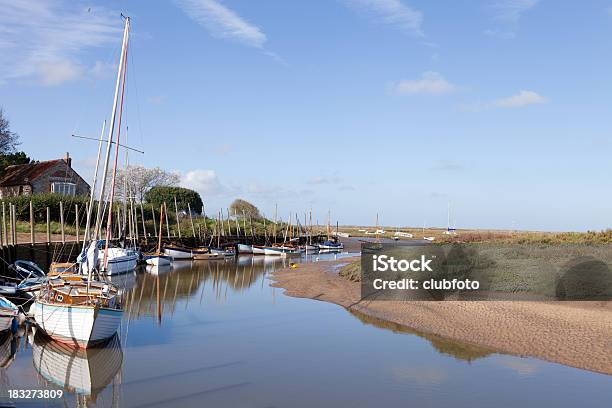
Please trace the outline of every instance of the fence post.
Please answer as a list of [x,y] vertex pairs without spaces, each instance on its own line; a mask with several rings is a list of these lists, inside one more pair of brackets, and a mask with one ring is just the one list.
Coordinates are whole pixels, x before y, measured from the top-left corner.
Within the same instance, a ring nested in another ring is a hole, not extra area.
[[11,223],[12,241],[13,245],[16,245],[17,243],[16,221],[17,220],[16,213],[16,205],[12,204],[12,218]]
[[80,233],[79,235],[79,208],[78,204],[75,204],[75,218],[76,236],[76,242],[78,243],[80,242],[79,237]]
[[47,243],[51,244],[51,237],[50,220],[51,218],[50,213],[50,209],[47,205],[46,210],[46,225],[47,239]]
[[176,195],[175,197],[174,195],[175,212],[177,225],[178,233],[178,237],[181,238],[181,234],[179,218]]
[[61,239],[63,245],[65,242],[65,237],[64,220],[63,203],[61,200],[59,204],[60,206],[60,221],[61,227],[60,225],[61,231]]
[[33,204],[31,199],[29,203],[30,219],[30,226],[31,244],[33,245],[35,242],[35,228],[34,221]]
[[191,211],[190,203],[188,203],[188,208],[190,220],[191,225],[192,229],[193,237],[195,238],[196,236],[194,224]]
[[145,244],[148,244],[145,219],[144,211],[142,202],[141,201],[140,206],[142,221],[143,233]]
[[154,227],[154,232],[153,236],[156,237],[158,232],[156,222],[155,211],[153,203],[151,204],[152,214],[152,215]]
[[7,246],[8,244],[7,228],[6,224],[5,203],[6,202],[2,201],[2,240],[0,243]]

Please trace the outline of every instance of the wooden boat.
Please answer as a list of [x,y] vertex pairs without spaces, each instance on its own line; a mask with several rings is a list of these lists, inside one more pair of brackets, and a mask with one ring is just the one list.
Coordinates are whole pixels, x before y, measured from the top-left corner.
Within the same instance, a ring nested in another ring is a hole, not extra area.
[[330,240],[328,240],[318,245],[318,246],[320,250],[342,250],[344,247],[342,243],[335,242]]
[[85,348],[104,341],[111,337],[117,332],[123,313],[118,297],[118,290],[112,284],[95,281],[86,282],[66,281],[60,278],[51,279],[41,290],[34,303],[32,312],[37,325],[51,337],[62,342]]
[[286,257],[287,255],[288,254],[281,249],[277,247],[271,246],[265,246],[264,248],[263,246],[264,255],[267,256],[279,256]]
[[0,295],[0,332],[11,329],[15,330],[17,326],[17,318],[19,311],[18,307],[10,301],[4,297]]
[[237,244],[237,250],[238,254],[252,254],[254,253],[252,245],[241,244]]
[[164,246],[163,251],[164,255],[174,260],[206,259],[212,252],[209,248],[205,247],[197,248],[187,248],[175,246]]
[[260,246],[252,245],[252,251],[253,255],[265,255],[265,250],[263,246]]
[[158,254],[143,254],[143,256],[144,260],[147,265],[158,266],[170,266],[172,263],[172,258],[166,255]]
[[193,253],[193,259],[196,260],[217,260],[224,259],[225,255],[220,253],[210,252],[211,251],[206,252],[202,251],[197,251]]
[[109,385],[121,368],[123,360],[123,354],[118,335],[114,336],[107,342],[99,347],[91,348],[85,350],[72,347],[52,340],[41,335],[37,332],[32,341],[32,356],[34,368],[46,381],[77,394],[95,399],[100,392]]

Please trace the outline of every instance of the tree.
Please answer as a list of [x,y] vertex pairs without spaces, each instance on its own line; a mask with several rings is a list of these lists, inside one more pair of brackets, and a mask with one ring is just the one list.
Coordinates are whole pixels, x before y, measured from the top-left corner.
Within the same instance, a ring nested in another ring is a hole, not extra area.
[[10,154],[15,152],[16,148],[20,143],[18,134],[10,130],[10,124],[7,118],[5,118],[3,109],[0,107],[0,154],[3,155]]
[[23,152],[14,152],[16,153],[4,154],[0,154],[0,178],[4,176],[8,166],[15,165],[27,164],[33,161]]
[[145,193],[144,197],[146,202],[158,207],[165,202],[168,206],[168,210],[174,210],[174,200],[176,196],[178,210],[188,210],[188,204],[193,212],[200,213],[203,205],[201,197],[196,191],[180,187],[170,187],[158,186],[152,188]]
[[253,219],[260,219],[261,217],[260,213],[257,207],[247,201],[239,199],[234,200],[230,206],[230,214],[235,215],[239,217],[246,216],[244,217],[249,217]]
[[[158,167],[152,168],[147,168],[138,165],[134,165],[118,171],[116,179],[116,195],[121,198],[128,197],[135,197],[136,201],[141,202],[145,201],[145,196],[148,191],[155,187],[167,187],[176,186],[179,181],[179,176],[175,173],[166,171]],[[127,186],[127,192],[124,191]]]

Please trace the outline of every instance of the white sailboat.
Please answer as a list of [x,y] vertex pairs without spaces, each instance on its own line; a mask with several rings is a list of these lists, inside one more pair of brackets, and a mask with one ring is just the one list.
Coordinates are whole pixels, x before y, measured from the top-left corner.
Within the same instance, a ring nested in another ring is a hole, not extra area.
[[[119,142],[119,129],[115,140],[113,140],[120,88],[122,100],[127,68],[126,62],[130,23],[130,18],[126,16],[121,54],[118,70],[113,107],[110,124],[106,157],[95,228],[93,232],[94,238],[87,251],[85,242],[90,239],[89,227],[97,173],[95,174],[87,220],[86,233],[84,238],[83,253],[80,259],[81,266],[88,276],[86,280],[65,280],[60,277],[48,280],[41,288],[32,307],[37,326],[54,339],[80,347],[87,347],[107,340],[117,332],[123,315],[123,310],[118,294],[118,289],[108,282],[93,281],[93,272],[124,271],[136,258],[120,249],[110,251],[110,236],[112,223],[112,211],[110,206],[113,202],[114,186],[116,176]],[[109,205],[106,236],[103,263],[99,261],[99,237],[101,225],[102,200],[104,196],[105,184],[112,142],[117,145]],[[121,128],[121,114],[117,128]],[[102,139],[100,138],[99,154],[100,152]],[[91,248],[91,259],[88,253]]]

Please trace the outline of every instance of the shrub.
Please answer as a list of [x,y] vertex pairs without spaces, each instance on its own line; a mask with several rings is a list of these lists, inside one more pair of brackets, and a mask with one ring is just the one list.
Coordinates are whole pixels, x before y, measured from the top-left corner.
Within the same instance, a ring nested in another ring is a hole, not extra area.
[[168,210],[171,211],[174,209],[174,200],[176,196],[178,211],[187,210],[189,204],[191,210],[197,213],[201,211],[203,204],[201,197],[196,191],[180,187],[172,187],[158,186],[151,189],[145,193],[145,201],[148,203],[158,207],[165,202],[168,206]]

